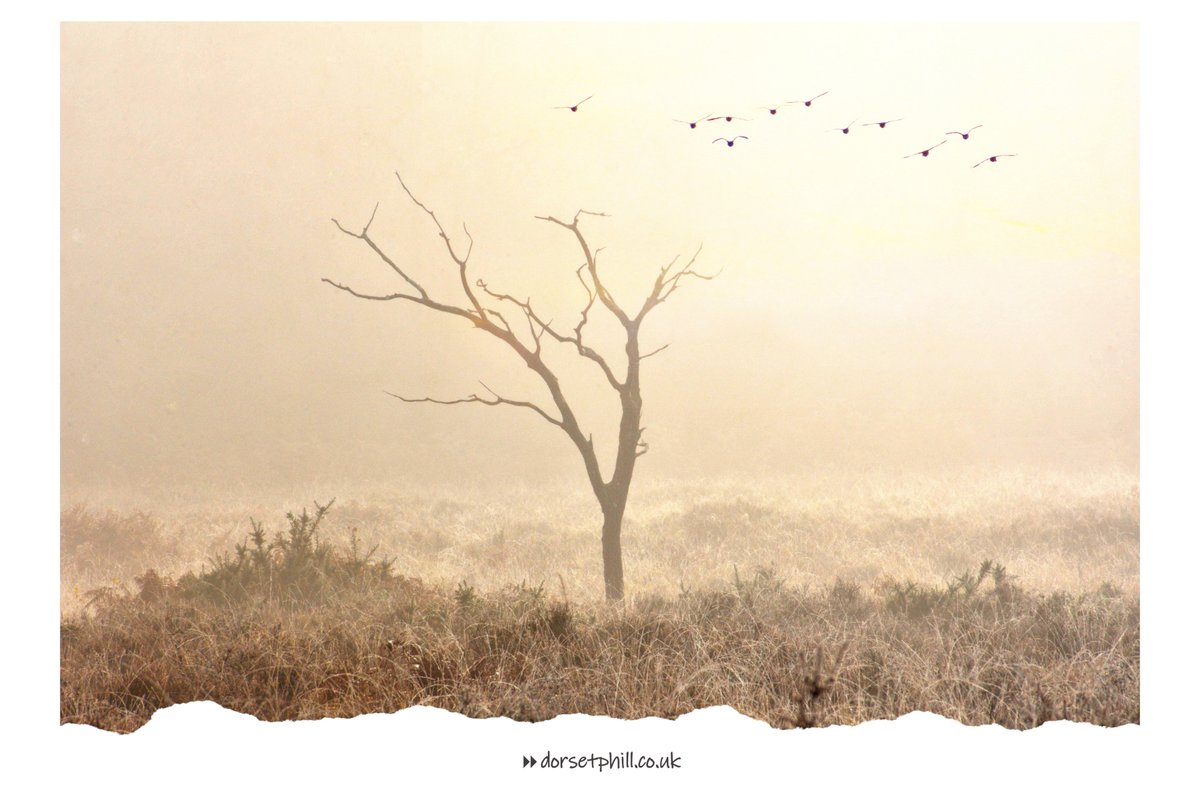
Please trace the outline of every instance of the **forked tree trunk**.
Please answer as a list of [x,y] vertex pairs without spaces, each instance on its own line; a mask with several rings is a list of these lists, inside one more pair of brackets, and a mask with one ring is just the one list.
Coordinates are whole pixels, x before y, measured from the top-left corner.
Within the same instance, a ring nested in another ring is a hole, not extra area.
[[628,365],[625,379],[619,391],[622,407],[617,450],[612,476],[609,482],[596,492],[603,513],[602,550],[606,592],[606,599],[612,603],[624,600],[623,566],[621,544],[621,529],[637,458],[646,451],[641,438],[643,430],[640,426],[642,403],[640,388],[640,349],[638,340],[640,321],[628,322],[626,350]]

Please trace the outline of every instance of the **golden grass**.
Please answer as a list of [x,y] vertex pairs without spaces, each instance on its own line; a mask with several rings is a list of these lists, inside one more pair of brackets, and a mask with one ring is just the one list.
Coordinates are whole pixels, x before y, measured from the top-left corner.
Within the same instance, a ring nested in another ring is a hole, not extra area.
[[311,605],[265,602],[225,605],[174,598],[120,602],[94,616],[63,621],[62,719],[126,732],[141,726],[157,708],[203,698],[269,720],[350,716],[427,704],[481,717],[499,715],[534,721],[569,712],[627,717],[676,716],[696,708],[724,704],[780,727],[845,724],[927,710],[969,723],[1028,728],[1050,719],[1072,719],[1110,725],[1139,721],[1139,602],[1116,593],[1042,596],[986,591],[913,611],[844,581],[823,592],[791,590],[763,572],[734,586],[665,599],[645,597],[623,610],[564,602],[525,586],[488,594],[434,589],[406,579]]
[[[620,610],[602,604],[597,515],[587,494],[532,491],[403,494],[368,488],[322,492],[343,495],[323,523],[325,536],[344,543],[352,532],[395,560],[394,572],[409,578],[347,583],[331,594],[301,602],[266,596],[226,603],[170,590],[171,580],[82,609],[86,591],[74,592],[86,564],[64,560],[62,719],[125,731],[139,727],[157,707],[205,698],[268,719],[302,719],[396,710],[421,702],[475,715],[539,719],[576,712],[626,717],[669,716],[720,703],[779,726],[851,723],[926,709],[971,724],[995,722],[1020,729],[1061,717],[1112,725],[1139,720],[1138,494],[1136,476],[1114,471],[1087,475],[1006,472],[886,479],[859,474],[813,480],[731,481],[715,484],[649,483],[633,498],[624,538],[629,600]],[[249,516],[270,521],[301,504],[282,496],[253,505],[230,500],[209,510],[193,502],[161,502],[151,507],[172,548],[128,559],[103,578],[125,580],[152,567],[176,577],[246,538]],[[959,575],[973,576],[986,558],[1008,568],[968,593],[946,588]]]

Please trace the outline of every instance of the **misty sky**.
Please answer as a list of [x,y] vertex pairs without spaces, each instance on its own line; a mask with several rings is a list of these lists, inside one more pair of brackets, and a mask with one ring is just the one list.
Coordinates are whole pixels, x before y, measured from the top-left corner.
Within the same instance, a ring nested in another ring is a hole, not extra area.
[[[404,405],[383,393],[463,397],[484,381],[505,394],[546,401],[514,354],[462,322],[411,305],[357,301],[320,282],[323,276],[372,292],[397,291],[396,278],[362,243],[339,233],[329,218],[359,229],[380,203],[372,232],[383,248],[452,303],[455,275],[429,218],[405,197],[396,170],[461,244],[464,221],[475,241],[471,273],[573,324],[581,304],[578,250],[568,234],[534,215],[568,217],[581,207],[611,214],[583,223],[615,295],[639,305],[660,266],[703,245],[697,268],[720,277],[686,285],[646,323],[643,347],[672,346],[643,365],[648,454],[638,468],[660,477],[819,470],[825,464],[929,465],[1048,461],[1097,466],[1138,463],[1138,58],[1136,25],[794,24],[64,25],[62,45],[62,430],[64,486],[140,480],[255,482],[372,477],[389,480],[577,476],[579,457],[562,434],[524,410]],[[594,370],[576,366],[563,348],[564,377],[598,443],[611,443],[617,405]],[[689,127],[676,121],[721,113],[753,118]],[[810,107],[789,105],[772,117],[762,108],[827,92]],[[982,124],[967,142],[943,133]],[[949,138],[927,158],[902,158]],[[554,109],[594,95],[577,113]],[[882,131],[859,123],[902,117]],[[745,134],[732,149],[711,139]],[[994,152],[1018,155],[971,167]],[[856,121],[849,136],[829,131]]]

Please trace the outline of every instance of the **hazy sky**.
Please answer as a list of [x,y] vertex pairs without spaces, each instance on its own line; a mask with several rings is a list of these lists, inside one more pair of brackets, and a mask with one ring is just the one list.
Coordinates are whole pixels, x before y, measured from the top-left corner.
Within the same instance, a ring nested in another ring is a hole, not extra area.
[[[563,435],[523,410],[403,406],[383,393],[461,397],[485,381],[499,391],[545,401],[512,352],[461,322],[411,305],[358,302],[319,281],[325,276],[370,292],[399,289],[387,267],[328,220],[359,228],[380,203],[372,232],[389,253],[452,302],[455,276],[429,219],[402,194],[395,170],[461,242],[464,221],[475,239],[471,273],[512,294],[532,296],[556,320],[573,320],[579,309],[578,250],[567,233],[533,217],[589,209],[610,213],[583,223],[615,294],[639,304],[660,265],[703,246],[697,269],[722,272],[714,282],[688,284],[646,324],[644,345],[673,344],[645,364],[646,471],[661,476],[818,469],[828,463],[950,464],[1026,460],[1135,465],[1138,453],[1138,33],[1136,25],[796,24],[64,25],[62,45],[62,430],[65,485],[154,478],[267,482],[347,477],[547,476],[577,468],[577,456]],[[609,443],[616,404],[592,370],[573,369],[565,348],[561,363],[596,440]],[[720,113],[753,118],[689,127],[676,121]],[[809,108],[791,104],[772,117],[761,108],[829,91]],[[855,125],[848,136],[829,128],[902,117],[884,130]],[[968,141],[943,134],[982,123]],[[554,109],[594,94],[577,113]],[[902,157],[950,138],[926,158]],[[711,139],[746,134],[732,149]],[[1019,154],[973,168],[992,153]]]

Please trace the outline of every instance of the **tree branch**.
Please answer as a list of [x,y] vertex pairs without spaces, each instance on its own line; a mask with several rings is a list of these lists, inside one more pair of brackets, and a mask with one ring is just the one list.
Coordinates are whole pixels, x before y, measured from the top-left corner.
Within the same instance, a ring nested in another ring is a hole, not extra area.
[[361,233],[356,234],[348,230],[335,218],[331,220],[339,230],[347,235],[361,240],[367,243],[371,248],[387,265],[420,294],[422,298],[429,298],[426,290],[406,273],[376,245],[369,235],[369,228],[379,207],[379,203],[377,203],[368,222],[364,227]]
[[678,256],[660,270],[651,291],[638,314],[635,318],[635,322],[641,322],[652,309],[663,302],[676,291],[682,279],[686,277],[692,277],[706,281],[711,280],[719,275],[720,271],[712,275],[707,275],[697,272],[692,268],[702,250],[702,244],[685,265],[672,274],[671,270],[680,257]]
[[464,223],[463,228],[469,242],[467,254],[463,257],[459,257],[442,225],[438,219],[435,213],[414,196],[402,179],[398,172],[394,173],[403,189],[413,202],[430,216],[438,230],[440,238],[444,241],[448,254],[458,267],[460,282],[465,293],[480,317],[486,319],[487,313],[471,289],[466,274],[468,260],[473,249],[474,241]]
[[327,278],[322,278],[321,281],[361,299],[381,301],[388,301],[396,299],[404,299],[417,302],[421,302],[420,298],[415,296],[398,293],[387,295],[371,295],[358,292],[350,287],[333,281]]
[[592,281],[595,292],[605,307],[628,329],[631,324],[631,320],[624,310],[619,306],[599,278],[596,263],[596,255],[589,247],[579,228],[579,217],[583,214],[588,214],[596,216],[609,216],[605,213],[580,210],[576,213],[572,222],[568,224],[552,216],[539,216],[535,218],[556,224],[572,232],[575,236],[585,257],[586,266]]
[[485,389],[492,394],[492,399],[481,397],[474,393],[466,397],[452,400],[441,400],[429,397],[419,398],[409,398],[390,392],[384,392],[388,395],[407,403],[430,403],[442,405],[452,405],[468,403],[477,403],[490,406],[506,405],[531,409],[547,421],[559,428],[563,428],[563,422],[555,418],[535,403],[511,399],[500,396],[480,381],[480,383]]
[[322,278],[321,281],[327,283],[336,288],[361,299],[380,301],[388,301],[398,299],[407,300],[432,309],[465,318],[479,327],[479,321],[473,312],[467,309],[449,305],[434,301],[429,298],[401,293],[396,293],[385,295],[372,295],[360,292],[348,286],[338,283],[327,278]]
[[[611,386],[619,391],[622,385],[605,359],[593,349],[583,344],[581,330],[587,319],[587,312],[594,300],[594,294],[589,292],[589,301],[583,312],[581,322],[574,330],[574,336],[562,334],[552,327],[552,321],[545,321],[534,310],[529,299],[521,301],[511,295],[494,291],[481,279],[477,279],[476,284],[481,290],[491,297],[502,302],[509,302],[522,310],[529,324],[530,333],[535,343],[535,354],[540,354],[541,350],[540,344],[542,335],[548,334],[558,342],[574,345],[578,353],[596,363],[601,369]],[[535,323],[539,330],[535,332],[534,327]]]
[[654,355],[663,351],[669,347],[671,343],[667,343],[656,349],[646,354],[638,356],[640,360],[644,360],[649,358]]
[[[541,351],[540,343],[542,335],[549,331],[551,336],[562,341],[561,337],[550,327],[552,321],[543,321],[534,311],[528,298],[523,302],[510,295],[492,291],[483,279],[477,279],[475,285],[489,296],[497,300],[514,304],[522,311],[527,321],[531,338],[534,344],[534,352],[539,355]],[[534,329],[535,322],[540,331]]]

